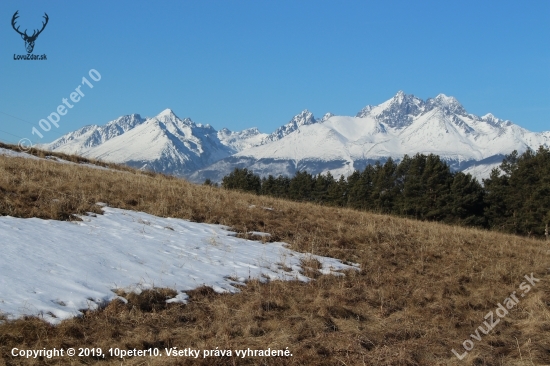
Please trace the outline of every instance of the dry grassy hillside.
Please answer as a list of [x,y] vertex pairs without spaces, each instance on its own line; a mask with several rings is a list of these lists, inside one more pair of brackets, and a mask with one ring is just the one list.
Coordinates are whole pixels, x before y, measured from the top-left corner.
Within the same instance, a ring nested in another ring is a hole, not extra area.
[[[48,218],[66,220],[73,214],[101,210],[93,203],[104,202],[113,207],[144,211],[152,214],[227,225],[242,233],[254,230],[272,233],[271,240],[288,242],[294,250],[330,256],[361,264],[361,272],[347,272],[345,277],[321,276],[310,270],[316,280],[309,283],[291,282],[250,283],[236,295],[220,295],[205,287],[192,291],[189,305],[163,303],[168,290],[150,291],[139,296],[128,294],[129,304],[114,302],[102,310],[87,313],[84,317],[66,321],[55,327],[36,319],[5,321],[0,326],[0,365],[33,364],[98,364],[161,365],[168,364],[229,365],[550,365],[550,291],[548,270],[550,257],[547,243],[498,233],[403,219],[350,210],[298,203],[190,184],[180,179],[128,170],[108,171],[53,162],[0,156],[0,215]],[[96,359],[89,357],[27,361],[9,356],[13,347],[28,349],[82,347],[140,349],[173,347],[203,349],[289,348],[294,356],[287,358],[155,358],[141,357]],[[465,352],[462,343],[483,323],[485,314],[492,311],[525,281],[524,275],[532,273],[540,280],[487,335],[482,334],[466,358],[460,360],[450,351]]]

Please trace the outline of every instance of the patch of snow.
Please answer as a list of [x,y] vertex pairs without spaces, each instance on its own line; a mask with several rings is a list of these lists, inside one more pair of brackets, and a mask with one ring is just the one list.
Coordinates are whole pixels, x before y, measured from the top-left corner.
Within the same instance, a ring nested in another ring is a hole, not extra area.
[[249,231],[251,232],[247,232],[247,234],[263,237],[269,237],[272,235],[269,233],[254,231]]
[[2,148],[0,148],[0,155],[11,157],[20,157],[34,159],[38,160],[41,159],[37,157],[27,153],[22,152],[18,152],[13,150]]
[[144,213],[107,207],[102,203],[104,215],[79,216],[83,221],[78,222],[0,217],[0,242],[2,246],[0,288],[0,311],[10,318],[36,314],[54,325],[64,319],[80,315],[82,309],[95,309],[118,297],[112,290],[138,291],[155,287],[167,287],[177,291],[178,295],[168,302],[184,302],[188,299],[185,292],[203,285],[210,286],[218,292],[237,292],[236,284],[243,284],[250,279],[271,280],[310,280],[301,273],[301,260],[312,258],[322,263],[321,272],[334,274],[338,271],[357,268],[334,259],[292,251],[282,242],[264,244],[235,237],[225,226],[190,222],[182,219],[162,218]]

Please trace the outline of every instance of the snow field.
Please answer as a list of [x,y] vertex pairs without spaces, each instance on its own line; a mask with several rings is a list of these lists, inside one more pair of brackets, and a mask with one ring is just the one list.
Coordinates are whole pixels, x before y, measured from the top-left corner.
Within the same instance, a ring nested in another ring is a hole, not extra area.
[[79,216],[83,221],[67,222],[34,218],[24,219],[6,216],[0,217],[0,311],[10,319],[28,315],[36,315],[53,324],[81,314],[81,310],[97,308],[118,297],[112,290],[119,289],[137,292],[155,287],[167,287],[177,291],[178,295],[167,302],[185,302],[188,298],[185,292],[203,285],[210,286],[217,292],[237,292],[236,284],[243,284],[250,279],[269,280],[310,280],[301,273],[301,261],[310,258],[318,260],[322,264],[321,273],[343,275],[340,270],[357,269],[358,265],[347,265],[335,259],[300,253],[288,249],[285,243],[262,243],[238,238],[224,226],[190,222],[182,219],[162,218],[144,213],[107,207],[103,207],[104,215]]

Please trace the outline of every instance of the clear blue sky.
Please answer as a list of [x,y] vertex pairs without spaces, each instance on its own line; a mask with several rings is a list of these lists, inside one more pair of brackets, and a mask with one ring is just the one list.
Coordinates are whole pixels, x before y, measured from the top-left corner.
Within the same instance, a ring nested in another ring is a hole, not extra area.
[[[318,118],[328,111],[340,115],[354,115],[367,104],[377,104],[391,98],[399,89],[424,99],[442,93],[456,97],[470,113],[481,115],[489,112],[534,131],[550,130],[550,1],[324,1],[289,0],[149,1],[21,1],[3,0],[0,4],[0,131],[0,141],[15,142],[26,136],[35,142],[49,142],[67,132],[88,124],[103,124],[121,115],[135,113],[152,117],[165,108],[172,108],[179,117],[191,117],[194,121],[235,130],[256,126],[269,133],[307,107]],[[41,140],[31,135],[32,127],[55,110],[63,98],[68,98],[90,69],[96,69],[103,77],[91,88],[83,86],[84,97]],[[23,39],[11,28],[11,17],[19,9],[21,30],[39,28],[44,11],[49,15],[49,23],[36,42],[33,54],[47,54],[47,61],[13,61],[14,54],[26,54]]]

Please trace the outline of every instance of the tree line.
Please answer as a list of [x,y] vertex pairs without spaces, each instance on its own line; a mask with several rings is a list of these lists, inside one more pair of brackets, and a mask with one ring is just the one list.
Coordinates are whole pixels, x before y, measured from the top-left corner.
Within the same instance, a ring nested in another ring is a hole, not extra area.
[[415,154],[412,158],[406,155],[398,164],[389,158],[386,162],[367,166],[362,172],[356,171],[346,178],[342,175],[338,179],[329,174],[312,175],[304,171],[297,172],[292,178],[283,176],[262,178],[245,168],[237,168],[222,179],[222,188],[234,189],[298,201],[302,201],[396,215],[404,217],[462,225],[496,229],[510,233],[533,236],[543,236],[550,220],[550,150],[541,146],[537,151],[528,150],[520,155],[515,151],[505,157],[498,169],[493,169],[489,178],[483,180],[483,185],[469,174],[451,171],[449,165],[436,155]]

